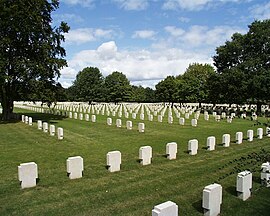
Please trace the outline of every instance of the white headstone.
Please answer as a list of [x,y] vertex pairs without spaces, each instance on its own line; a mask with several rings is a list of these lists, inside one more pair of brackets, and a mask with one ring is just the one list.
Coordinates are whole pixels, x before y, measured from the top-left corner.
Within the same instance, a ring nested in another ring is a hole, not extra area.
[[171,124],[173,123],[173,117],[172,116],[168,116],[168,123]]
[[204,120],[208,121],[209,119],[209,115],[208,114],[204,114]]
[[119,151],[112,151],[107,153],[107,163],[108,169],[111,173],[112,172],[120,171],[121,161],[121,152]]
[[268,162],[264,163],[261,166],[261,181],[262,185],[265,185],[266,187],[270,187],[270,163]]
[[192,119],[191,121],[191,125],[194,127],[197,127],[197,119]]
[[215,150],[215,148],[216,140],[214,136],[211,136],[207,138],[207,150],[211,151]]
[[188,145],[188,151],[190,155],[196,155],[197,154],[198,146],[198,140],[196,139],[191,139],[193,140],[189,140]]
[[38,129],[41,130],[42,130],[42,121],[40,120],[37,121]]
[[230,145],[230,134],[224,134],[222,137],[222,143],[224,147],[229,147]]
[[247,133],[248,141],[251,142],[253,141],[253,130],[248,130]]
[[67,170],[68,175],[70,179],[75,179],[80,178],[82,177],[84,168],[83,159],[81,156],[77,156],[73,157],[69,157],[66,162]]
[[50,134],[50,136],[54,136],[55,134],[55,126],[54,125],[50,125],[50,130],[49,128]]
[[91,121],[95,123],[96,121],[96,115],[92,115],[91,117]]
[[63,128],[59,127],[57,129],[58,139],[61,140],[64,138]]
[[152,152],[152,147],[150,146],[142,146],[144,147],[140,147],[139,151],[139,155],[140,163],[143,165],[147,165],[151,164]]
[[180,125],[184,125],[185,123],[185,118],[179,118],[179,123]]
[[207,216],[218,216],[220,213],[220,207],[222,203],[222,186],[218,184],[214,183],[205,187],[203,191],[203,199],[202,206],[204,209],[204,215]]
[[47,122],[43,122],[43,132],[47,133],[48,131],[48,123]]
[[23,114],[21,117],[22,122],[25,122],[25,116]]
[[28,123],[31,127],[33,125],[32,121],[32,117],[29,117],[28,119]]
[[77,113],[75,111],[74,115],[74,119],[77,119]]
[[28,116],[25,116],[25,118],[24,123],[27,124],[28,124]]
[[126,124],[126,126],[128,130],[132,130],[132,121],[127,121]]
[[249,171],[244,171],[239,173],[238,173],[237,177],[237,181],[236,188],[238,197],[244,201],[248,199],[249,198],[251,194],[252,182],[252,173]]
[[152,211],[152,216],[178,216],[178,205],[175,205],[177,204],[171,201],[166,201],[168,202],[165,202],[154,207],[154,209]]
[[122,127],[122,123],[121,119],[116,119],[116,125],[118,128]]
[[107,118],[107,125],[110,126],[112,125],[112,118]]
[[220,115],[216,115],[215,118],[215,119],[218,123],[221,119],[221,116]]
[[243,140],[243,132],[236,132],[236,144],[241,144]]
[[132,118],[135,119],[136,119],[136,113],[132,113]]
[[177,143],[175,142],[169,142],[171,143],[167,143],[166,146],[166,153],[167,157],[169,160],[176,159],[177,149]]
[[72,112],[69,112],[69,118],[72,118]]
[[189,115],[191,115],[189,113],[185,113],[185,119],[189,119]]
[[89,114],[85,114],[85,120],[88,121],[89,121],[90,117],[89,119]]
[[263,137],[263,128],[258,128],[257,131],[257,135],[258,139],[262,139]]
[[83,120],[83,113],[79,113],[79,119],[82,120]]
[[141,113],[140,115],[140,119],[143,120],[144,120],[144,113]]
[[138,125],[138,129],[140,133],[143,133],[145,130],[145,124],[143,123],[139,123]]
[[163,115],[158,115],[158,122],[162,122],[163,117],[161,116]]
[[38,169],[37,164],[33,162],[28,162],[30,163],[23,163],[18,166],[18,176],[19,180],[21,183],[21,187],[22,189],[26,188],[35,187],[36,185],[36,180],[38,177]]

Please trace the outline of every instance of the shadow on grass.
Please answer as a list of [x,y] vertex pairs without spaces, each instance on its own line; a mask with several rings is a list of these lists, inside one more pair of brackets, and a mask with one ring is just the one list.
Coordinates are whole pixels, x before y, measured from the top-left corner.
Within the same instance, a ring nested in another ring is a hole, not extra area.
[[256,183],[261,184],[261,178],[258,176],[253,176],[252,179],[252,181]]
[[193,203],[192,204],[193,208],[198,212],[200,213],[204,213],[202,206],[202,200],[199,200]]
[[236,197],[237,197],[237,194],[236,187],[232,186],[225,188],[225,191],[230,194]]
[[21,121],[21,115],[25,115],[31,117],[32,117],[33,122],[37,121],[38,120],[46,121],[48,122],[57,124],[58,123],[53,121],[56,120],[54,121],[61,120],[62,120],[69,117],[59,115],[55,115],[42,113],[14,113],[19,115],[17,119],[13,119],[5,121],[1,120],[2,119],[2,115],[0,115],[0,124],[6,124],[17,123]]

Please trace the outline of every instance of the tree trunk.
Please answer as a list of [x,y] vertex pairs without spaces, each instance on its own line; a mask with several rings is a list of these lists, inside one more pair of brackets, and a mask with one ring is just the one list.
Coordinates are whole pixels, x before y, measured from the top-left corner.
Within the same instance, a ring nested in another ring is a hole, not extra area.
[[261,101],[257,101],[257,105],[256,103],[257,107],[257,115],[259,116],[261,114],[262,110],[261,111],[262,102]]
[[2,120],[6,121],[11,119],[13,115],[13,101],[10,94],[10,91],[7,90],[8,89],[10,90],[10,88],[5,88],[8,86],[3,85],[1,91],[2,89],[1,96],[2,94],[2,99],[1,103],[2,107]]

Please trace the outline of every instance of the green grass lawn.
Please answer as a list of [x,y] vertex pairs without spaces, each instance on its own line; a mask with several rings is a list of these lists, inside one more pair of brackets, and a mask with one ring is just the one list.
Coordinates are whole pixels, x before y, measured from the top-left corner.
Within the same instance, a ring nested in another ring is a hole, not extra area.
[[[96,123],[77,120],[46,114],[34,113],[28,110],[17,109],[16,111],[33,117],[34,123],[32,127],[20,122],[0,123],[0,215],[139,215],[151,215],[151,211],[155,205],[170,200],[178,204],[179,208],[179,215],[202,215],[204,211],[201,207],[203,187],[216,182],[223,186],[223,202],[221,208],[221,215],[270,215],[270,188],[262,187],[260,183],[260,165],[270,153],[270,138],[265,137],[261,140],[256,139],[252,142],[245,141],[239,145],[233,143],[236,131],[242,131],[245,139],[247,129],[253,129],[255,135],[258,127],[265,129],[262,125],[256,126],[251,120],[234,119],[232,124],[228,124],[225,120],[216,123],[211,115],[208,122],[203,120],[202,114],[196,128],[190,126],[190,121],[187,121],[185,126],[180,126],[176,120],[170,125],[165,121],[168,117],[164,117],[164,123],[158,123],[155,116],[153,122],[145,121],[145,133],[138,133],[137,128],[138,120],[133,120],[133,130],[129,131],[125,127],[126,118],[122,117],[122,128],[116,128],[115,123],[116,117],[113,117],[113,126],[107,126],[106,121],[107,116],[98,115]],[[37,187],[23,190],[20,187],[17,168],[19,164],[32,161],[37,163],[39,176]],[[237,172],[249,169],[253,172],[253,182],[252,197],[244,202],[237,198],[235,189]],[[84,175],[82,179],[71,180],[67,177],[66,168],[66,159],[71,156],[82,156],[84,160]],[[37,129],[36,121],[40,119],[64,128],[64,140],[60,141]],[[121,172],[111,173],[106,170],[106,153],[118,149],[122,154]],[[143,166],[138,163],[139,147],[149,145],[153,147],[153,157],[151,165]],[[169,160],[165,158],[165,147],[167,142],[178,142],[178,152],[176,160]],[[189,139],[199,139],[199,145],[198,155],[191,156],[186,152]],[[207,136],[216,136],[216,150],[211,152],[205,150]],[[225,148],[220,145],[224,133],[230,133],[232,142],[230,148]],[[260,118],[259,122],[266,122],[265,118]]]

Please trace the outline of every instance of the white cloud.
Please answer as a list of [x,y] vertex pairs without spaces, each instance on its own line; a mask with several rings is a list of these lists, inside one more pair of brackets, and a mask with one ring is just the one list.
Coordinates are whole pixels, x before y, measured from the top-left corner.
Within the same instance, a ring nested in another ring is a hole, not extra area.
[[149,39],[153,39],[153,38],[156,33],[157,32],[155,32],[151,30],[138,30],[140,31],[135,31],[133,35],[132,34],[132,38],[136,38]]
[[[190,63],[196,62],[207,63],[211,62],[209,56],[193,52],[187,52],[180,49],[172,48],[165,50],[152,50],[154,51],[144,50],[133,51],[123,50],[119,51],[114,41],[110,41],[102,44],[95,50],[84,50],[78,53],[70,60],[68,62],[69,67],[64,69],[61,71],[62,75],[60,81],[72,83],[70,79],[73,75],[73,79],[75,79],[77,73],[84,68],[89,66],[98,67],[105,77],[113,71],[119,71],[124,73],[132,83],[133,82],[142,84],[146,82],[148,87],[149,86],[153,87],[153,83],[169,75],[177,75],[183,73]],[[152,80],[152,86],[148,83]]]
[[260,4],[258,4],[250,8],[251,14],[255,19],[259,19],[262,20],[266,19],[270,19],[270,2],[267,3],[259,5]]
[[83,18],[78,15],[67,13],[63,13],[65,14],[57,14],[53,15],[53,20],[57,22],[61,22],[62,21],[66,22],[69,21],[69,22],[71,21],[77,23],[82,23],[84,21]]
[[177,37],[183,35],[185,31],[184,30],[180,28],[176,28],[175,26],[167,26],[164,28],[166,32],[170,33],[172,36]]
[[83,7],[93,7],[94,5],[94,1],[96,0],[62,0],[60,1],[66,4],[75,5],[79,5]]
[[119,6],[121,8],[125,10],[145,10],[149,5],[148,0],[113,0],[113,2],[116,2]]
[[253,0],[166,0],[163,5],[163,9],[168,10],[174,10],[181,9],[193,11],[196,11],[204,9],[205,7],[212,6],[218,4],[222,4],[231,2],[234,3],[249,2]]
[[67,32],[65,35],[66,41],[68,44],[74,44],[72,43],[78,44],[82,44],[88,42],[95,41],[102,38],[105,39],[103,38],[111,39],[114,35],[115,34],[113,30],[96,29],[88,28],[78,28],[80,29],[70,30],[68,34]]
[[190,18],[186,17],[179,17],[178,20],[183,23],[187,23],[190,22]]

